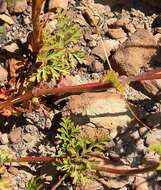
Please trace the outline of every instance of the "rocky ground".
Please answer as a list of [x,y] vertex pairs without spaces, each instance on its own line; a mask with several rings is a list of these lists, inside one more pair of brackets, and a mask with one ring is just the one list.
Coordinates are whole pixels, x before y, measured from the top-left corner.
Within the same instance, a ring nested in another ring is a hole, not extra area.
[[[151,143],[161,143],[161,125],[160,100],[161,80],[150,81],[134,83],[127,87],[126,94],[127,99],[136,110],[137,115],[152,129],[150,130],[138,123],[127,107],[125,100],[117,94],[114,89],[110,89],[105,92],[89,93],[84,93],[80,95],[72,95],[66,98],[67,103],[63,105],[64,99],[52,103],[56,108],[47,115],[42,111],[34,111],[31,113],[25,113],[18,117],[12,117],[8,118],[1,116],[0,121],[0,144],[6,148],[10,148],[15,152],[17,156],[36,155],[54,155],[58,146],[56,141],[54,141],[54,135],[60,115],[70,115],[73,121],[81,125],[84,132],[89,138],[94,134],[100,135],[102,133],[106,134],[110,141],[107,146],[106,157],[115,163],[120,163],[132,167],[137,167],[143,164],[143,161],[149,159],[158,160],[158,156],[147,148]],[[83,36],[80,42],[80,47],[87,52],[88,56],[86,64],[75,70],[70,76],[66,77],[66,83],[74,85],[92,81],[99,81],[108,68],[104,51],[102,49],[101,39],[91,21],[94,19],[98,21],[105,48],[112,66],[120,75],[132,76],[153,68],[160,67],[161,63],[161,25],[160,4],[156,1],[152,2],[147,0],[98,0],[94,2],[90,0],[85,1],[92,8],[93,12],[82,11],[78,1],[70,0],[68,7],[68,14],[73,17],[73,21],[79,24],[83,31]],[[31,5],[30,1],[24,0],[18,2],[13,6],[7,6],[6,0],[0,0],[0,20],[1,25],[6,25],[6,30],[1,32],[0,44],[1,48],[13,52],[18,48],[17,39],[24,43],[28,34],[32,29],[31,20]],[[161,177],[160,172],[152,172],[139,175],[131,176],[105,175],[107,188],[99,184],[95,184],[87,189],[148,190],[157,190],[161,189]],[[44,166],[25,164],[11,164],[6,166],[6,171],[12,178],[15,186],[15,190],[24,190],[26,181],[33,176],[44,176],[45,189],[50,189],[55,180],[55,171],[51,170],[51,165]],[[3,55],[0,58],[0,83],[3,85],[8,83],[8,78],[11,74],[11,66],[7,64]],[[55,25],[55,20],[52,19],[52,13],[50,13],[51,18],[47,26],[50,31]],[[54,4],[50,3],[51,9]],[[64,188],[67,189],[68,183]],[[66,5],[64,4],[64,10]]]

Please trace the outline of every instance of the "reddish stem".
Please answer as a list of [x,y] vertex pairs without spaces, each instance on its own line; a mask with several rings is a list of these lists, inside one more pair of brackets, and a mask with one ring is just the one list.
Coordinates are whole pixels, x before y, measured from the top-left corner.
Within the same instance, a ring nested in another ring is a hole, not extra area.
[[145,75],[145,74],[132,77],[129,77],[129,80],[132,81],[137,81],[146,80],[150,80],[161,79],[161,73],[156,74],[154,74],[156,73],[152,74],[148,75],[150,74]]
[[24,157],[17,157],[16,160],[18,162],[40,162],[38,161],[43,162],[50,162],[58,160],[56,159],[61,159],[59,157],[55,157],[43,156],[37,157],[39,156],[35,157],[37,156],[28,156]]
[[64,175],[64,176],[60,178],[58,182],[53,186],[51,190],[55,190],[60,186],[67,176],[67,174]]
[[[152,171],[157,169],[160,163],[156,162],[154,162],[148,165],[143,168],[128,168],[130,169],[121,168],[109,167],[105,165],[103,166],[93,166],[92,169],[93,169],[110,173],[124,175],[130,175],[143,173]],[[26,157],[18,157],[16,158],[16,162],[54,162],[59,160],[64,158],[61,157],[56,157],[42,156],[38,157],[34,156],[28,156]]]
[[76,93],[80,92],[89,91],[98,90],[107,88],[109,86],[109,82],[107,83],[100,82],[96,82],[94,83],[90,83],[78,85],[72,86],[68,86],[56,88],[47,88],[43,89],[34,87],[33,90],[26,92],[25,94],[18,97],[11,99],[13,100],[8,100],[1,102],[0,103],[0,108],[3,108],[8,106],[11,105],[22,102],[23,101],[27,100],[33,97],[33,96],[38,97],[45,95],[51,95],[56,94],[54,95],[69,93]]
[[128,175],[139,174],[149,172],[157,169],[160,164],[160,163],[155,162],[153,163],[152,163],[148,165],[143,168],[129,168],[131,169],[118,168],[103,166],[97,166],[93,169],[99,170],[97,171],[102,171],[110,173],[124,175]]
[[148,80],[161,79],[161,68],[156,68],[158,69],[151,70],[144,73],[136,76],[128,77],[128,80],[131,81],[146,80]]
[[50,95],[57,94],[55,95],[69,93],[73,94],[71,93],[76,93],[90,91],[94,90],[107,89],[105,88],[109,87],[110,82],[102,83],[104,82],[94,82],[92,83],[83,84],[72,86],[65,86],[57,88],[48,88],[46,89],[34,88],[32,92],[34,96],[38,97],[39,96],[46,95]]
[[[33,90],[27,92],[23,95],[21,95],[11,100],[7,100],[2,102],[0,102],[0,107],[1,109],[8,106],[27,100],[33,97],[33,96],[38,97],[45,95],[56,95],[70,93],[70,94],[74,93],[87,92],[87,91],[100,90],[105,89],[111,85],[110,81],[105,82],[99,81],[100,82],[96,82],[78,85],[72,86],[67,86],[55,88],[45,88],[43,89],[34,87]],[[161,79],[161,68],[159,68],[154,70],[146,72],[140,75],[136,76],[129,77],[126,79],[120,79],[123,83],[128,82],[135,81],[146,80]]]

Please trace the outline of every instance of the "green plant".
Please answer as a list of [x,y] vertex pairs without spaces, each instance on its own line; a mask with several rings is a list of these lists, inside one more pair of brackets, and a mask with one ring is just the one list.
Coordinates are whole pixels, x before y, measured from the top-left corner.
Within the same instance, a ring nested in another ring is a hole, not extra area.
[[103,78],[103,81],[107,82],[105,81],[110,81],[112,84],[121,95],[123,95],[125,90],[125,88],[122,82],[120,81],[118,73],[117,74],[114,70],[110,69],[110,71],[109,69]]
[[[102,154],[105,142],[103,138],[98,143],[97,139],[90,140],[86,139],[81,136],[81,130],[80,126],[76,126],[69,118],[63,118],[62,127],[58,130],[59,132],[56,138],[62,141],[57,157],[49,157],[45,156],[35,157],[30,156],[26,157],[20,157],[16,158],[4,150],[0,152],[0,167],[6,162],[55,162],[56,168],[63,173],[65,173],[63,177],[59,180],[59,184],[68,176],[73,179],[73,184],[80,185],[85,184],[94,179],[94,175],[96,175],[97,171],[101,171],[118,174],[127,175],[142,173],[154,170],[157,168],[159,163],[154,163],[143,168],[131,168],[125,169],[121,168],[109,167],[104,164],[100,166],[100,162],[96,159],[96,155]],[[71,69],[75,66],[78,61],[81,64],[85,62],[85,58],[84,53],[77,48],[77,44],[81,36],[81,31],[79,27],[75,25],[65,13],[58,11],[57,16],[58,21],[54,35],[47,33],[44,28],[46,22],[41,22],[39,17],[41,12],[44,0],[32,0],[32,15],[33,31],[30,43],[32,47],[34,57],[37,57],[35,58],[32,65],[39,65],[35,63],[35,59],[40,65],[32,75],[29,80],[35,84],[45,81],[51,78],[58,79],[60,75],[65,75],[69,73]],[[46,95],[54,94],[54,95],[74,93],[96,90],[101,90],[107,88],[109,83],[113,85],[122,96],[124,92],[124,87],[117,73],[113,71],[109,62],[107,53],[104,46],[102,38],[101,39],[102,43],[102,47],[105,53],[110,69],[102,80],[95,83],[89,83],[81,85],[56,88],[41,88],[35,87],[31,90],[23,93],[20,92],[17,98],[14,93],[13,100],[10,95],[10,94],[3,99],[9,99],[0,103],[1,114],[5,110],[13,112],[17,109],[15,104],[25,103],[25,101],[33,97],[40,97]],[[158,78],[161,78],[160,71],[148,73],[141,76],[134,76],[132,79],[130,76],[126,82],[130,82],[134,80],[150,80]],[[26,185],[27,190],[41,189],[42,186],[37,178],[32,178]],[[7,184],[3,179],[0,183],[5,189]],[[17,0],[6,0],[9,2],[14,2]],[[96,27],[100,37],[101,37],[98,27]]]
[[15,157],[16,158],[13,154],[14,153],[12,153],[8,150],[5,148],[1,148],[0,146],[0,166],[1,166],[6,162],[11,162],[15,161]]
[[41,66],[38,68],[37,72],[32,75],[29,80],[32,82],[38,81],[37,82],[45,81],[47,80],[49,76],[56,79],[62,74],[64,75],[68,74],[70,69],[75,66],[77,62],[82,63],[85,61],[85,56],[83,52],[75,48],[74,46],[79,40],[81,36],[81,31],[79,27],[71,21],[69,17],[64,14],[66,13],[58,11],[57,16],[57,24],[56,29],[54,35],[47,33],[49,32],[44,32],[43,35],[43,45],[38,55],[37,56],[37,62],[41,62]]
[[159,155],[161,156],[161,144],[157,143],[159,144],[150,144],[149,146],[149,150],[153,150],[154,151]]
[[26,190],[41,190],[43,187],[42,183],[39,181],[41,179],[37,178],[32,178],[27,182],[26,186]]
[[[155,152],[161,157],[161,144],[157,143],[153,144],[150,144],[148,148],[150,149],[148,150],[151,150]],[[157,170],[161,170],[161,161],[157,169]]]
[[64,172],[73,179],[73,184],[85,184],[89,182],[92,178],[91,172],[93,167],[98,164],[98,161],[89,159],[92,154],[101,154],[104,146],[107,141],[104,139],[100,140],[99,142],[95,139],[89,141],[89,140],[81,136],[81,130],[80,126],[74,124],[68,117],[64,117],[62,120],[61,124],[61,128],[58,129],[59,134],[55,137],[58,139],[62,141],[62,143],[60,147],[58,152],[58,156],[63,157],[63,160],[58,160],[60,161],[56,162],[56,166],[57,170]]
[[[157,143],[153,144],[150,144],[148,148],[150,149],[148,150],[151,150],[155,152],[161,157],[161,144]],[[157,170],[161,170],[161,161],[157,169]]]

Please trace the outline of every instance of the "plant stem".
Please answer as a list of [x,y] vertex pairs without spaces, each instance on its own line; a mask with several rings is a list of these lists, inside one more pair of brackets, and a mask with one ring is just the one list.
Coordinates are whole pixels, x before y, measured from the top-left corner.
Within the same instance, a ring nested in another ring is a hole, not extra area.
[[75,93],[91,91],[97,91],[105,89],[110,86],[110,82],[94,82],[92,83],[83,84],[79,85],[71,86],[67,86],[56,88],[51,88],[43,89],[37,88],[33,89],[33,95],[39,97],[37,96],[47,95],[51,95],[55,94],[56,95],[70,93],[70,94]]
[[[8,100],[0,102],[0,109],[2,109],[8,106],[13,105],[17,103],[19,103],[29,99],[33,97],[40,97],[44,95],[52,95],[69,94],[94,91],[104,90],[111,86],[111,82],[110,81],[104,82],[100,81],[98,82],[88,83],[79,85],[71,86],[67,86],[56,88],[43,88],[45,89],[38,88],[36,87],[29,91],[24,94],[10,100]],[[154,70],[146,72],[140,75],[129,77],[125,79],[120,79],[122,83],[126,83],[128,82],[146,80],[161,79],[161,68],[159,68]]]
[[60,179],[54,186],[53,186],[51,190],[56,190],[61,184],[65,179],[67,176],[67,174],[66,174],[61,178]]
[[161,163],[155,162],[152,163],[142,168],[133,168],[127,169],[121,168],[107,167],[106,165],[102,166],[94,166],[95,171],[96,170],[110,173],[124,175],[128,175],[139,174],[148,172],[156,170],[160,164]]
[[110,86],[110,83],[96,82],[94,83],[90,83],[73,86],[68,86],[56,88],[43,88],[45,89],[37,88],[38,87],[33,88],[33,90],[27,92],[23,95],[21,95],[17,97],[12,99],[13,100],[8,100],[1,102],[0,103],[0,107],[1,109],[7,107],[7,106],[16,104],[29,99],[33,97],[40,97],[44,95],[56,95],[69,93],[71,94],[73,93],[84,92],[96,90],[100,90],[105,89],[109,86]]
[[[157,169],[160,164],[159,162],[152,162],[152,163],[142,168],[128,168],[130,169],[121,168],[109,167],[105,165],[100,165],[102,166],[97,165],[93,166],[92,169],[109,173],[124,175],[140,174],[143,173],[152,171]],[[26,157],[17,157],[15,161],[16,162],[54,162],[64,158],[60,157],[56,157],[42,156],[28,156]]]
[[147,80],[160,79],[161,79],[161,68],[159,68],[145,72],[142,74],[135,76],[128,77],[128,79],[130,82],[133,81]]
[[40,15],[42,7],[44,0],[33,0],[32,3],[32,18],[33,32],[32,41],[31,46],[32,44],[33,51],[36,55],[38,54],[40,49],[41,49],[43,41],[42,40],[42,34],[44,25],[42,24],[40,24]]
[[38,161],[45,162],[50,162],[55,161],[59,159],[60,159],[60,157],[56,157],[42,156],[36,156],[38,157],[34,156],[27,156],[25,157],[17,157],[15,161],[16,162],[40,162]]
[[[99,35],[102,47],[106,58],[106,60],[110,70],[112,70],[112,69],[108,56],[104,42],[101,35],[99,26],[97,25],[95,20],[93,17],[93,20],[92,20],[95,27],[98,35]],[[87,1],[82,0],[81,3],[83,7],[89,11],[89,13],[92,13],[90,14],[95,15],[95,13],[93,9],[85,2]]]

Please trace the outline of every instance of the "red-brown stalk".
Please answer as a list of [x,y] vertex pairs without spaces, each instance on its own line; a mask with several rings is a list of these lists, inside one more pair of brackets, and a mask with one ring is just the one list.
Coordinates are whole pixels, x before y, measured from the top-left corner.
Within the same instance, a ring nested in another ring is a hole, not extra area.
[[128,169],[122,168],[111,167],[105,166],[101,166],[95,167],[96,170],[101,171],[107,172],[110,173],[124,175],[128,175],[139,174],[148,172],[153,171],[157,169],[159,165],[159,163],[155,162],[153,163],[152,163],[144,167],[140,168],[132,168]]
[[[97,91],[102,90],[107,88],[112,85],[111,84],[110,82],[106,82],[98,81],[100,82],[96,82],[78,85],[72,86],[67,86],[55,88],[43,88],[45,89],[35,87],[33,90],[29,91],[24,94],[10,100],[8,100],[0,102],[0,108],[2,109],[8,106],[16,104],[32,98],[33,97],[40,97],[44,95],[54,95],[67,94],[80,93],[90,91]],[[157,68],[159,69],[152,70],[136,76],[129,77],[126,79],[119,79],[123,82],[139,81],[144,80],[148,80],[161,79],[161,68]]]
[[161,79],[161,68],[159,68],[145,72],[142,74],[136,76],[128,77],[128,80],[131,81],[135,81],[148,80]]
[[53,162],[57,160],[59,158],[55,157],[43,156],[27,156],[25,157],[18,157],[16,158],[16,162]]
[[[160,163],[156,162],[154,162],[152,163],[147,165],[147,166],[140,168],[131,168],[127,169],[123,168],[109,167],[107,165],[101,166],[96,166],[92,167],[92,169],[101,171],[109,173],[117,174],[122,175],[130,175],[143,173],[153,171],[157,169]],[[16,158],[16,162],[47,162],[55,162],[61,159],[64,159],[61,157],[57,157],[41,156],[28,156],[26,157],[18,157]]]
[[72,93],[86,92],[89,91],[105,89],[110,85],[109,83],[97,82],[94,83],[90,83],[84,84],[73,86],[67,86],[56,88],[45,88],[43,89],[34,87],[33,90],[27,92],[23,95],[21,95],[17,97],[10,100],[5,100],[7,101],[0,102],[0,107],[1,109],[6,107],[10,105],[14,105],[14,104],[22,102],[29,99],[33,97],[39,97],[45,95],[56,95],[69,93],[73,94]]

